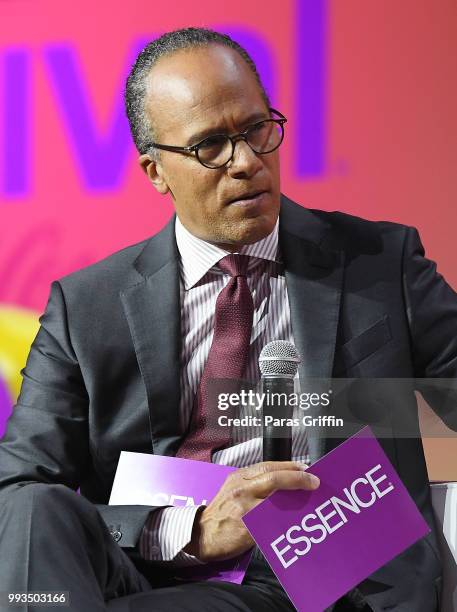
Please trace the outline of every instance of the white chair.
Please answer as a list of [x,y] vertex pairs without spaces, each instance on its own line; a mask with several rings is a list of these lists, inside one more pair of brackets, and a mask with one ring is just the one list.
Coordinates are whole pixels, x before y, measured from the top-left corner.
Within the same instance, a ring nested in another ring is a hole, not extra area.
[[432,502],[437,523],[440,549],[443,565],[443,586],[441,612],[457,612],[457,482],[448,483],[431,483],[431,492]]

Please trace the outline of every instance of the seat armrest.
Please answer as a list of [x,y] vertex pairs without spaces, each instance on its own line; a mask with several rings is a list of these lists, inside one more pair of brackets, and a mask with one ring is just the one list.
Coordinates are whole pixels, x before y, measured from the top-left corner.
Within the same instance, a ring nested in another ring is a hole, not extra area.
[[457,609],[457,482],[436,482],[430,484],[432,502],[438,534],[438,539],[443,567],[443,586],[442,593],[441,612],[455,612]]

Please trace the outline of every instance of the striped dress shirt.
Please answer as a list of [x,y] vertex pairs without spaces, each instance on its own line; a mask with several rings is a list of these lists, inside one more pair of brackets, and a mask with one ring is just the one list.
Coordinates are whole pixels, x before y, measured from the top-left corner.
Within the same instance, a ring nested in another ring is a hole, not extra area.
[[[194,398],[207,359],[213,336],[215,307],[217,296],[231,278],[215,266],[228,252],[191,234],[176,217],[175,232],[180,259],[180,289],[182,346],[180,360],[180,378],[181,398],[180,407],[181,431],[185,432],[189,425]],[[247,281],[253,297],[254,307],[253,324],[247,368],[245,378],[250,381],[259,381],[260,376],[258,360],[261,349],[270,341],[279,339],[293,342],[289,304],[284,276],[278,246],[278,220],[272,233],[256,243],[243,246],[238,253],[250,256],[247,274]],[[152,561],[164,561],[175,567],[199,564],[199,560],[181,551],[190,542],[195,515],[201,506],[169,507],[152,512],[143,530],[139,545],[141,556]],[[231,445],[212,454],[212,463],[242,467],[262,461],[262,428],[233,427],[231,434]],[[302,427],[292,434],[292,459],[308,462],[307,445],[304,431]],[[243,410],[243,416],[250,413],[259,414],[253,406]]]

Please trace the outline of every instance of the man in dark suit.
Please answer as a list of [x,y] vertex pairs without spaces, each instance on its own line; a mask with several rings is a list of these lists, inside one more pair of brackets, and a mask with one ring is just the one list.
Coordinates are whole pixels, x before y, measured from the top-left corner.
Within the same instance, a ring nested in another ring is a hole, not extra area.
[[[181,323],[199,313],[198,306],[185,306],[187,289],[177,227],[194,246],[231,253],[248,252],[276,233],[282,267],[276,273],[278,295],[288,315],[285,322],[301,355],[300,378],[457,378],[457,297],[425,256],[416,230],[391,223],[374,223],[345,215],[304,209],[280,194],[278,150],[285,118],[271,110],[253,64],[242,49],[223,36],[203,30],[189,29],[161,37],[140,54],[127,85],[127,110],[141,165],[158,192],[171,195],[177,214],[159,234],[53,283],[50,298],[25,368],[21,392],[0,447],[0,591],[70,591],[71,609],[78,610],[116,610],[292,610],[290,603],[261,556],[254,557],[242,586],[228,583],[177,584],[174,559],[158,556],[138,543],[152,531],[158,510],[147,506],[107,506],[120,451],[125,450],[171,455],[181,452],[187,438],[181,420],[185,389],[177,383],[184,370],[192,372],[191,356],[202,349],[202,343],[190,348]],[[235,556],[254,544],[239,518],[277,488],[315,488],[318,484],[293,462],[258,463],[241,469],[223,486],[213,502],[193,513],[191,534],[179,547],[180,559],[195,564]],[[396,610],[430,612],[437,609],[441,565],[433,532],[385,566],[336,604],[335,610]],[[381,442],[430,527],[434,527],[414,396],[402,407],[412,415],[407,425],[418,435],[398,438],[404,419],[396,412],[388,419],[393,436]],[[308,438],[310,461],[317,459],[337,442],[318,436]],[[448,424],[457,429],[456,411],[450,411],[434,391],[428,393]],[[244,283],[245,272],[234,275],[233,283]]]

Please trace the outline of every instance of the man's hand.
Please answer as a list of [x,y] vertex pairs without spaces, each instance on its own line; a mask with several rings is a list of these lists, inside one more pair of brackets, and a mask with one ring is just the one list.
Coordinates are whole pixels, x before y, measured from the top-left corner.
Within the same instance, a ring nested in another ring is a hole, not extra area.
[[217,561],[237,556],[256,544],[240,518],[246,513],[275,491],[281,489],[294,490],[298,489],[313,490],[319,486],[319,479],[306,471],[307,466],[292,461],[282,462],[260,462],[248,467],[238,469],[229,475],[213,500],[196,518],[191,542],[184,548],[184,552],[192,555],[205,562]]

